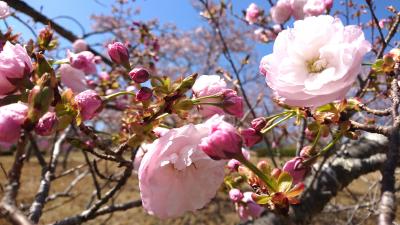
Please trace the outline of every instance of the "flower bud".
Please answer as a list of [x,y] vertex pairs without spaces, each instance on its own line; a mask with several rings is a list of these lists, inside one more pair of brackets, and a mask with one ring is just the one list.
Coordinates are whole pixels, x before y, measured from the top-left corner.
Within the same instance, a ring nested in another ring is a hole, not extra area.
[[305,167],[302,165],[303,159],[302,157],[296,157],[286,162],[282,169],[284,171],[288,173],[292,176],[293,180],[293,184],[296,184],[303,180],[305,176],[309,169],[308,167]]
[[53,36],[53,32],[51,28],[48,26],[47,26],[41,30],[39,34],[38,41],[39,47],[42,49],[46,49],[49,45],[52,40]]
[[42,116],[39,120],[35,127],[35,132],[39,135],[44,136],[48,136],[50,135],[56,130],[58,122],[58,119],[55,112],[48,112]]
[[141,101],[141,102],[145,101],[150,100],[153,94],[152,95],[152,90],[150,88],[146,87],[142,87],[138,92],[136,96],[136,101]]
[[90,120],[102,110],[102,100],[100,96],[95,91],[91,90],[87,90],[83,92],[82,92],[75,96],[74,100],[78,107],[81,116],[84,121],[86,120]]
[[16,142],[20,135],[21,126],[24,122],[26,118],[28,107],[21,103],[15,103],[0,107],[0,142],[5,143],[11,144]]
[[108,53],[113,62],[117,64],[122,65],[128,68],[129,66],[129,52],[126,46],[120,42],[114,42],[116,43],[109,44],[108,47]]
[[247,147],[251,147],[256,144],[262,140],[262,134],[254,129],[252,128],[249,128],[241,130],[241,134],[244,140],[245,144]]
[[2,1],[0,1],[0,19],[4,19],[8,17],[11,13],[10,12],[10,8],[6,2]]
[[225,91],[224,89],[222,96],[223,96],[223,100],[222,105],[225,112],[229,114],[239,118],[243,117],[243,101],[242,97],[239,97],[235,91],[230,89],[226,89]]
[[137,83],[143,83],[149,80],[150,76],[149,72],[144,68],[135,68],[129,72],[129,75],[132,80]]
[[242,200],[244,196],[242,192],[238,189],[234,188],[229,191],[229,195],[230,199],[234,202],[238,202]]
[[75,68],[83,71],[86,75],[91,74],[95,74],[97,71],[96,66],[96,62],[95,64],[96,59],[95,55],[92,52],[86,51],[81,52],[76,54],[69,51],[67,52],[70,63],[71,66]]
[[260,118],[253,119],[251,122],[251,126],[254,130],[259,131],[260,131],[266,126],[267,122],[267,120],[263,117],[258,117]]
[[213,124],[211,127],[211,133],[207,138],[203,138],[199,146],[205,153],[213,159],[217,160],[222,159],[232,159],[238,155],[242,155],[242,140],[236,129],[230,124],[226,122],[222,121],[217,124]]
[[317,153],[315,146],[314,149],[310,144],[309,146],[305,146],[301,149],[300,153],[300,157],[302,157],[306,159],[311,157]]
[[82,39],[77,39],[77,40],[73,42],[72,46],[75,53],[80,53],[78,52],[86,51],[88,46],[87,45],[86,41]]
[[271,176],[275,178],[276,179],[278,179],[280,175],[282,172],[282,170],[278,168],[274,168],[271,173]]
[[241,164],[238,160],[234,159],[230,159],[227,164],[228,169],[232,172],[237,172],[240,165]]

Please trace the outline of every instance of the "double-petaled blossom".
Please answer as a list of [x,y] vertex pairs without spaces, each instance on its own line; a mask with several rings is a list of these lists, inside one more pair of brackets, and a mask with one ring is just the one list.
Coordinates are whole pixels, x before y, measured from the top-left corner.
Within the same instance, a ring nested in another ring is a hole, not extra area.
[[[225,90],[227,85],[225,81],[220,76],[216,75],[200,75],[196,80],[192,88],[193,93],[196,98],[200,98],[200,97],[216,95],[221,93]],[[223,109],[217,106],[209,105],[200,105],[199,110],[200,114],[205,117],[209,117],[215,114],[222,114],[224,113]],[[207,99],[207,102],[214,103],[219,103],[220,99],[215,98]]]
[[253,24],[253,23],[257,22],[259,15],[260,17],[261,11],[258,6],[254,3],[251,3],[248,7],[246,11],[245,19],[249,24]]
[[211,126],[211,131],[208,137],[202,139],[200,146],[203,151],[209,156],[213,159],[217,160],[224,159],[231,159],[236,157],[237,155],[242,154],[242,139],[235,127],[221,119],[219,120],[213,120],[213,123],[209,126]]
[[280,32],[274,44],[273,53],[263,57],[260,64],[260,72],[265,75],[268,86],[273,89],[280,99],[288,105],[306,107],[314,107],[326,104],[336,100],[343,99],[355,80],[361,69],[362,60],[364,56],[371,48],[370,42],[366,41],[363,33],[360,27],[356,26],[344,26],[340,20],[331,16],[323,15],[325,16],[309,17],[303,20],[295,21],[294,27]]
[[74,100],[78,108],[81,117],[84,121],[92,119],[95,116],[102,110],[102,100],[101,98],[96,91],[92,90],[87,90],[85,91],[80,93],[74,97]]
[[25,76],[29,74],[33,69],[31,59],[27,53],[24,47],[18,44],[14,45],[7,41],[3,48],[3,49],[0,53],[0,96],[12,92],[16,88],[12,81],[15,79],[21,79]]
[[6,2],[2,1],[0,1],[0,19],[4,19],[8,17],[11,13],[10,12],[10,8]]
[[58,119],[55,112],[47,112],[41,117],[35,127],[35,132],[39,135],[44,136],[48,136],[52,134],[56,130],[58,122]]
[[62,64],[58,70],[59,73],[61,78],[61,83],[72,90],[75,93],[79,93],[88,89],[88,85],[85,76],[84,72],[78,69],[76,69],[71,66],[67,64]]
[[83,71],[86,75],[90,74],[94,74],[97,72],[96,65],[97,59],[93,53],[88,51],[84,51],[77,53],[76,54],[69,51],[68,52],[68,58],[71,66],[75,68]]
[[217,161],[213,160],[203,152],[199,146],[201,140],[209,135],[211,130],[209,122],[197,125],[189,124],[179,128],[170,129],[166,134],[147,146],[146,145],[147,152],[142,159],[138,173],[139,177],[139,184],[143,206],[147,212],[161,218],[168,218],[181,216],[188,211],[194,211],[205,206],[215,195],[224,178],[224,161]]
[[304,5],[303,10],[306,15],[311,16],[317,16],[323,14],[324,12],[332,7],[333,1],[331,0],[308,0],[306,4]]
[[74,52],[77,53],[85,51],[88,49],[87,42],[83,39],[77,39],[77,40],[73,42],[72,47]]
[[21,127],[25,120],[27,115],[28,110],[27,106],[21,103],[14,103],[0,107],[0,142],[3,143],[10,144],[15,143],[18,139],[20,135]]

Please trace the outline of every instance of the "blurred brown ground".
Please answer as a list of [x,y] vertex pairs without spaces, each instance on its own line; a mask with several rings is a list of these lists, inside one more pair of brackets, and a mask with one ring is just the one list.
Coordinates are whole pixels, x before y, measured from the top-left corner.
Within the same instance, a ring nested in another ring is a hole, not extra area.
[[[370,184],[376,182],[380,177],[379,171],[363,176],[362,178],[355,181],[330,202],[329,206],[325,208],[324,212],[317,216],[312,223],[324,225],[333,224],[364,224],[371,225],[376,224],[376,207],[365,207],[365,204],[372,199],[379,200],[379,184],[370,191]],[[208,206],[196,213],[188,213],[181,218],[162,221],[152,216],[146,214],[141,207],[119,212],[109,215],[101,216],[85,224],[98,225],[151,225],[155,224],[178,225],[194,224],[225,225],[237,224],[239,219],[234,210],[234,206],[227,200],[227,195],[223,193],[219,193]],[[66,217],[82,212],[92,195],[92,180],[90,176],[87,176],[79,182],[72,191],[73,197],[64,198],[60,198],[47,204],[44,211],[40,224],[47,224]],[[33,157],[30,161],[25,163],[21,183],[21,188],[18,197],[18,202],[27,208],[32,201],[38,188],[40,172],[40,167]],[[140,198],[136,176],[134,173],[125,188],[117,197],[115,201],[120,203]],[[63,178],[59,179],[52,183],[51,190],[51,194],[63,191],[70,183],[75,178],[76,174],[71,174]],[[85,162],[80,153],[72,153],[69,159],[68,168],[72,168]],[[8,172],[13,160],[12,156],[0,156],[0,162]],[[0,171],[0,184],[4,187],[6,183],[5,174]],[[397,218],[397,223],[400,223],[400,206],[398,203]],[[0,219],[0,225],[8,225],[6,221]],[[359,203],[359,207],[356,211],[354,205]],[[353,215],[352,220],[348,221],[349,215]],[[98,168],[103,168],[106,166],[100,164]],[[109,172],[114,170],[109,167]],[[0,196],[4,193],[0,190]],[[61,169],[60,165],[57,169]]]

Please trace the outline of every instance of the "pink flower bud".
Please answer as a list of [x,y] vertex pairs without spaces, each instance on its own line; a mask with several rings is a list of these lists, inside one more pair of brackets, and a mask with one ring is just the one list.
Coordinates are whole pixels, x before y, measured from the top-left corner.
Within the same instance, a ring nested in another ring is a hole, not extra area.
[[5,19],[7,17],[11,14],[10,12],[10,8],[6,2],[2,1],[0,1],[0,19]]
[[74,52],[77,53],[84,51],[88,50],[87,49],[87,44],[85,40],[81,39],[76,39],[78,40],[74,41],[72,45],[73,49]]
[[28,107],[21,103],[14,103],[4,106],[0,107],[0,142],[4,143],[9,144],[15,143],[18,139],[20,135],[21,126],[24,122],[26,118]]
[[328,11],[329,10],[332,8],[333,4],[333,0],[324,0],[325,7]]
[[276,4],[275,6],[270,9],[271,16],[273,21],[278,24],[281,24],[287,21],[290,17],[292,13],[292,5],[291,5],[289,0],[279,0]]
[[135,68],[129,72],[129,75],[132,80],[137,83],[143,83],[149,80],[150,76],[149,72],[144,68],[143,68],[137,67],[139,68]]
[[91,90],[87,90],[83,92],[82,92],[77,95],[76,95],[74,99],[77,104],[81,116],[84,121],[86,120],[90,120],[102,110],[102,101],[100,96],[95,91]]
[[252,128],[249,128],[241,130],[241,134],[244,140],[245,144],[247,147],[251,147],[256,144],[262,140],[262,134],[254,129]]
[[223,100],[222,105],[225,112],[229,114],[239,118],[243,117],[244,112],[243,111],[243,101],[242,97],[239,97],[235,91],[230,89],[227,89],[223,91]]
[[90,74],[94,74],[97,72],[95,60],[95,55],[92,53],[88,51],[84,51],[76,54],[69,51],[67,52],[70,63],[71,66],[75,68],[83,71],[86,75]]
[[41,117],[35,127],[35,132],[39,135],[44,136],[48,136],[52,134],[56,129],[57,127],[58,119],[55,112],[47,112]]
[[256,118],[251,121],[251,126],[254,130],[259,131],[260,131],[266,126],[267,122],[267,120],[263,117],[258,117],[260,118]]
[[254,3],[251,3],[248,7],[246,11],[246,15],[245,18],[248,23],[251,24],[255,23],[260,15],[261,11],[258,6]]
[[303,158],[301,157],[296,157],[286,162],[282,169],[284,171],[288,173],[292,176],[294,185],[298,183],[303,180],[305,176],[309,169],[309,168],[303,166],[302,164]]
[[22,79],[25,75],[30,73],[33,69],[31,59],[27,53],[24,47],[18,44],[14,45],[9,42],[6,42],[3,49],[0,53],[0,62],[1,60],[0,67],[0,96],[7,94],[11,92],[16,89],[15,84],[12,83],[11,80],[16,79]]
[[234,202],[238,202],[242,200],[244,196],[242,192],[238,189],[234,188],[229,191],[229,195],[230,199]]
[[222,159],[230,159],[234,158],[237,154],[242,154],[242,140],[236,129],[232,125],[224,121],[220,121],[211,125],[211,134],[207,137],[202,139],[201,143],[199,145],[204,152],[213,159],[217,160]]
[[320,15],[324,13],[326,9],[325,0],[308,0],[306,4],[305,4],[303,9],[305,14],[311,16],[316,16]]
[[238,168],[241,164],[238,160],[234,159],[230,159],[227,164],[228,169],[232,172],[237,172],[238,170]]
[[113,62],[120,65],[129,65],[129,52],[126,46],[120,42],[114,42],[116,43],[109,44],[108,47],[108,53]]
[[150,88],[146,87],[142,87],[138,92],[136,96],[136,101],[145,101],[150,100],[153,94],[152,95],[152,90]]

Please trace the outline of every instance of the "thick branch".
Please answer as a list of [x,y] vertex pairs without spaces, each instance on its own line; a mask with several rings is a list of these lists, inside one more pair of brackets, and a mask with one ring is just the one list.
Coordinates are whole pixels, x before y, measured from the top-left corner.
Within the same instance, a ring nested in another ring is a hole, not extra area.
[[[73,42],[78,39],[79,39],[75,34],[61,26],[61,25],[53,21],[21,0],[4,0],[8,5],[16,10],[21,12],[31,17],[35,22],[39,22],[45,25],[51,24],[52,29],[54,29],[57,33],[65,38],[70,41]],[[88,45],[88,50],[101,57],[103,61],[104,62],[109,65],[112,66],[112,62],[106,57],[101,54],[94,49],[89,46]]]

